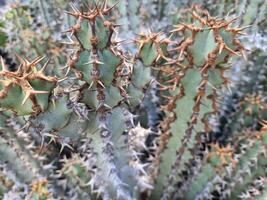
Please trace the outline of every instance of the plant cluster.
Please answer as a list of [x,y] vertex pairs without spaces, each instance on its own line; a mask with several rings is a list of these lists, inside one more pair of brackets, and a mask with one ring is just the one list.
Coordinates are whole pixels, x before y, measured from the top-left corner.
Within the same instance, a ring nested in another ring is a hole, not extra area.
[[[226,11],[233,15],[240,14],[241,8],[231,1],[220,1],[220,3],[209,1],[128,1],[117,2],[105,0],[97,2],[85,0],[67,4],[62,0],[46,1],[11,4],[0,24],[0,198],[6,200],[25,199],[34,200],[71,199],[75,200],[101,199],[105,200],[172,199],[267,199],[267,127],[266,80],[267,72],[266,53],[242,36],[253,33],[261,34],[265,32],[264,19],[267,3],[260,1],[248,1],[239,4],[246,11],[239,17],[224,16]],[[212,2],[210,12],[204,8]],[[236,5],[235,10],[228,10],[232,5]],[[37,15],[41,9],[42,17]],[[259,7],[249,8],[253,4]]]

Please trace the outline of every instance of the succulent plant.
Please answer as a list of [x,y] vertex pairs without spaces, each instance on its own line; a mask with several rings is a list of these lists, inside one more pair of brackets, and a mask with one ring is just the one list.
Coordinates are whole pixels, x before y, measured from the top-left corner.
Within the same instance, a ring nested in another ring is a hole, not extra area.
[[[5,53],[1,53],[0,67],[0,198],[5,200],[22,199],[44,200],[49,199],[102,199],[106,200],[171,199],[265,199],[267,194],[267,157],[267,123],[264,118],[266,93],[265,68],[265,54],[259,50],[246,57],[245,46],[239,39],[247,27],[233,26],[239,19],[227,17],[222,18],[214,17],[206,10],[198,4],[193,4],[188,8],[181,8],[189,3],[181,0],[177,6],[181,12],[167,22],[164,11],[172,8],[176,1],[128,1],[121,3],[105,0],[100,2],[82,1],[69,4],[68,17],[61,17],[61,11],[53,11],[49,2],[40,1],[40,5],[45,23],[58,16],[46,39],[41,39],[42,45],[32,42],[42,37],[41,28],[36,28],[40,32],[24,39],[33,39],[30,46],[23,42],[19,45],[20,38],[10,41],[15,36],[10,35],[7,45],[9,51],[13,49],[12,44],[23,56],[16,56],[19,64],[13,68]],[[241,76],[247,75],[236,83],[234,91],[238,97],[232,104],[236,111],[228,113],[229,106],[220,104],[232,98],[223,98],[224,90],[230,87],[230,78],[226,74],[226,70],[231,76],[239,63],[243,65]],[[28,6],[17,5],[9,12],[17,14],[11,21],[27,15]],[[58,38],[56,32],[64,27],[62,20],[71,26],[62,32],[68,36],[62,38],[64,44],[57,44]],[[250,59],[250,63],[240,61],[231,63],[237,55]],[[154,32],[147,26],[150,22],[152,27],[167,27],[164,31]],[[26,17],[25,26],[20,31],[27,30],[32,19]],[[264,8],[260,9],[260,13],[254,24],[261,21]],[[67,8],[66,3],[56,0],[54,4]],[[43,54],[48,54],[52,59],[44,62]],[[212,7],[210,13],[225,13]],[[248,14],[246,22],[241,24],[248,25],[252,14]],[[178,20],[179,24],[170,29],[169,25]],[[253,81],[260,73],[260,77],[253,86]],[[228,119],[227,123],[222,123],[223,116]],[[259,22],[258,30],[263,30]],[[246,13],[255,13],[253,9]],[[224,7],[229,9],[226,1]],[[38,6],[33,2],[32,7]]]

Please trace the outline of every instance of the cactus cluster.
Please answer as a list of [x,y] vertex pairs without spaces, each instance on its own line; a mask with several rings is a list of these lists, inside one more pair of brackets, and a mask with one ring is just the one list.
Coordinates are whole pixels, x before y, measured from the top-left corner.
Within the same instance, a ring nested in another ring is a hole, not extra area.
[[[116,2],[112,0],[94,1],[80,1],[66,5],[64,1],[57,0],[53,1],[30,2],[26,4],[13,4],[5,15],[3,33],[9,36],[1,47],[0,71],[0,199],[8,200],[27,199],[31,200],[74,199],[132,200],[145,199],[186,199],[267,199],[267,169],[266,62],[266,53],[254,46],[251,53],[246,53],[246,40],[240,40],[240,35],[244,35],[248,25],[253,23],[258,32],[264,32],[263,21],[263,14],[266,9],[258,7],[259,15],[255,16],[255,9],[248,9],[251,1],[243,4],[247,9],[242,18],[224,16],[221,6],[227,10],[231,1],[212,6],[210,12],[198,4],[185,1],[128,1]],[[42,24],[34,28],[34,34],[22,35],[26,32],[33,33],[29,26],[32,20]],[[175,3],[180,13],[170,14],[165,12],[174,8]],[[42,12],[41,18],[29,13],[38,13],[37,6]],[[52,9],[54,5],[68,10]],[[241,12],[240,8],[235,8],[234,14]],[[14,50],[16,57],[9,58]],[[207,2],[195,1],[206,6]],[[71,26],[66,30],[62,30],[66,25]],[[19,30],[9,35],[10,30]],[[52,58],[45,61],[45,55]],[[257,1],[256,5],[266,5]],[[41,30],[48,30],[47,35]],[[59,38],[58,31],[63,33]],[[218,14],[217,18],[211,14]],[[9,30],[5,28],[9,24]]]

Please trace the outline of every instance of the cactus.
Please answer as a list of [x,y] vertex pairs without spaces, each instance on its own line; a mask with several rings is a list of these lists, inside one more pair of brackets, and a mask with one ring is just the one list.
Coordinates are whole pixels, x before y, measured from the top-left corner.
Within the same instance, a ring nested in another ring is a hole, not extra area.
[[228,94],[223,100],[224,104],[220,111],[220,118],[219,123],[215,132],[212,137],[216,138],[222,143],[232,139],[231,135],[237,133],[246,129],[253,130],[259,130],[261,127],[260,120],[266,120],[266,102],[265,98],[266,88],[265,80],[266,74],[266,55],[257,48],[249,57],[249,61],[239,64],[242,66],[242,70],[239,74],[238,82],[232,89],[232,94]]
[[[202,199],[218,198],[227,199],[244,199],[246,194],[250,191],[251,185],[258,180],[262,180],[266,175],[265,169],[266,167],[266,148],[265,139],[266,131],[263,127],[260,131],[240,133],[235,139],[235,141],[231,146],[221,147],[217,144],[211,144],[211,150],[206,151],[204,158],[201,162],[199,158],[195,158],[191,163],[195,165],[187,165],[190,167],[187,171],[189,178],[182,182],[179,189],[174,196],[175,199],[191,199],[195,198]],[[255,198],[262,195],[266,185],[263,181],[259,188],[258,193],[255,192]],[[184,193],[180,192],[184,190]]]
[[[217,111],[217,90],[227,83],[227,79],[222,75],[225,70],[226,60],[229,56],[241,54],[243,48],[235,37],[238,33],[240,29],[229,28],[229,24],[233,21],[219,20],[211,17],[207,12],[195,7],[192,11],[192,17],[188,20],[193,24],[187,24],[183,23],[175,28],[172,32],[182,31],[184,37],[178,46],[171,51],[178,51],[178,55],[168,61],[169,69],[166,73],[171,74],[165,82],[170,84],[164,87],[169,91],[169,95],[165,96],[168,100],[167,104],[165,105],[166,117],[162,125],[162,133],[158,142],[159,146],[156,154],[155,165],[159,165],[159,172],[155,172],[156,182],[155,192],[153,193],[154,197],[165,194],[163,198],[168,199],[175,188],[172,186],[177,182],[181,181],[179,174],[186,166],[186,164],[192,156],[190,149],[198,142],[194,138],[201,132],[207,132],[211,129],[208,123],[209,115]],[[157,45],[155,42],[155,46],[159,47],[163,45]],[[161,71],[165,71],[164,66]],[[163,50],[157,52],[164,52],[164,48]],[[207,41],[203,44],[203,40]]]
[[[128,199],[135,195],[137,182],[134,177],[138,177],[142,172],[142,166],[135,154],[134,146],[128,145],[124,142],[131,139],[123,135],[123,132],[129,130],[134,126],[133,121],[133,116],[127,109],[128,106],[134,107],[139,104],[143,94],[143,90],[150,80],[150,69],[132,57],[127,57],[123,51],[117,48],[117,42],[113,40],[112,36],[117,25],[108,20],[106,16],[110,11],[112,7],[108,8],[105,1],[101,7],[93,7],[86,13],[82,13],[73,6],[73,12],[69,14],[75,17],[78,21],[67,31],[72,33],[79,42],[80,48],[76,50],[70,58],[68,67],[75,72],[77,78],[85,82],[81,85],[78,85],[79,89],[76,97],[76,101],[84,104],[90,108],[89,119],[87,126],[85,138],[92,142],[83,144],[83,151],[88,152],[85,157],[87,164],[87,170],[94,171],[91,178],[90,183],[92,188],[98,188],[96,192],[102,195],[104,199],[117,198]],[[115,124],[115,119],[120,121],[122,124]],[[129,176],[133,179],[127,180]],[[133,184],[131,190],[128,188]],[[95,156],[90,156],[94,152]],[[122,153],[121,149],[124,149]]]
[[51,92],[55,87],[57,81],[57,77],[52,77],[44,75],[44,71],[48,63],[47,63],[39,70],[37,70],[36,66],[42,58],[37,58],[30,62],[26,59],[20,58],[22,62],[19,68],[14,72],[10,72],[1,58],[2,67],[1,72],[1,100],[0,104],[2,108],[11,109],[19,115],[37,114],[43,111],[47,108],[48,104],[48,99]]
[[[262,77],[258,81],[256,88],[244,78],[236,85],[236,92],[241,98],[239,110],[231,115],[230,132],[214,133],[218,124],[216,115],[222,115],[224,107],[220,104],[223,92],[231,83],[225,72],[230,69],[235,69],[242,61],[231,63],[237,55],[246,57],[245,48],[238,38],[247,27],[232,27],[239,19],[213,17],[208,11],[195,4],[188,8],[181,8],[188,3],[181,0],[177,5],[182,12],[167,22],[164,9],[171,9],[175,1],[153,1],[153,7],[149,1],[129,1],[122,3],[104,0],[99,2],[81,1],[69,4],[68,17],[62,17],[60,12],[51,10],[49,2],[39,1],[46,28],[50,26],[49,21],[58,16],[55,27],[50,29],[47,38],[43,40],[42,33],[26,38],[34,41],[39,38],[46,43],[41,45],[33,42],[24,42],[19,45],[20,38],[16,38],[11,34],[6,44],[8,52],[17,49],[21,56],[16,56],[17,67],[10,66],[10,60],[3,52],[0,61],[0,199],[116,199],[120,200],[159,199],[264,199],[266,195],[266,177],[267,123],[264,118],[266,81]],[[246,76],[253,77],[261,73],[265,76],[262,66],[266,57],[260,50],[247,57],[253,63],[243,67],[243,71],[250,71]],[[18,4],[9,12],[17,15],[9,22],[25,23],[19,30],[18,35],[28,29],[31,18],[27,15],[28,6]],[[64,45],[57,43],[56,31],[63,28],[62,19],[72,24],[67,30],[61,31],[68,37],[62,37]],[[153,32],[147,25],[162,27],[179,19],[179,24],[160,32]],[[262,9],[254,24],[262,31]],[[132,39],[132,44],[128,46],[129,36],[143,28],[148,28]],[[251,14],[247,14],[245,22],[238,21],[246,25],[251,22]],[[51,57],[54,62],[44,61],[44,53]],[[241,118],[245,120],[246,128],[238,123]],[[66,8],[66,3],[57,1],[54,3]],[[223,13],[215,8],[211,13]],[[139,11],[143,11],[140,16],[133,16]],[[249,73],[254,64],[256,68]],[[253,9],[246,13],[254,13]],[[37,6],[36,1],[31,7]],[[125,22],[127,26],[121,27]],[[226,1],[224,5],[228,9]]]
[[[9,32],[7,40],[5,46],[0,45],[0,50],[3,46],[5,52],[6,52],[13,57],[15,52],[19,55],[24,55],[25,57],[33,59],[37,57],[45,55],[51,59],[51,62],[49,62],[49,72],[56,70],[55,74],[58,75],[60,74],[60,70],[52,65],[58,65],[62,66],[65,64],[65,60],[66,52],[64,44],[60,43],[59,40],[61,39],[56,31],[60,31],[57,29],[48,28],[40,17],[39,15],[40,9],[34,0],[34,2],[22,3],[17,3],[13,4],[8,8],[5,11],[1,16],[1,20],[5,21],[5,29],[2,30],[5,32]],[[13,59],[17,65],[21,64],[19,60]],[[3,55],[4,62],[8,62],[4,56]],[[31,51],[27,51],[27,49],[32,49]],[[42,61],[41,64],[45,64]]]

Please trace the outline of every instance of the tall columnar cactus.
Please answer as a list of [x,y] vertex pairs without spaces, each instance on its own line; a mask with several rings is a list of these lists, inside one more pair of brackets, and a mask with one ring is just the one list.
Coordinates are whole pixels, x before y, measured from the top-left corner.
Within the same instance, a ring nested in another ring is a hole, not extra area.
[[[159,145],[154,162],[153,171],[159,164],[159,170],[155,171],[156,187],[152,194],[154,198],[161,195],[163,199],[170,199],[176,189],[174,184],[182,181],[181,173],[186,167],[186,163],[195,156],[190,151],[198,142],[197,137],[200,132],[208,132],[212,129],[209,124],[209,116],[217,111],[217,99],[218,91],[223,85],[227,85],[227,79],[223,75],[224,71],[228,68],[227,61],[232,55],[241,55],[244,49],[236,37],[242,29],[238,28],[230,28],[230,25],[233,20],[222,20],[211,17],[205,10],[201,10],[199,7],[195,7],[191,10],[192,16],[188,21],[192,24],[182,23],[176,27],[172,32],[182,32],[184,37],[177,47],[173,47],[171,54],[177,53],[167,64],[168,68],[162,67],[162,71],[166,73],[168,77],[165,78],[167,86],[164,86],[168,91],[165,96],[168,100],[165,106],[166,117],[162,125],[162,133],[158,141]],[[161,48],[156,51],[160,53],[165,50]],[[160,46],[155,43],[155,49]]]
[[[69,59],[67,72],[71,71],[75,72],[77,79],[82,82],[75,81],[76,92],[72,96],[74,104],[82,104],[86,105],[88,112],[85,117],[87,118],[81,127],[81,133],[80,137],[85,142],[77,149],[83,155],[84,163],[88,177],[89,183],[92,193],[96,193],[106,199],[130,199],[134,196],[138,197],[138,185],[147,185],[137,178],[143,174],[143,167],[139,160],[134,144],[130,144],[131,136],[122,134],[134,127],[133,116],[128,110],[128,106],[133,107],[139,104],[143,96],[143,90],[151,79],[150,74],[150,69],[131,56],[128,57],[123,51],[117,47],[118,43],[113,36],[117,25],[109,20],[108,15],[113,7],[107,7],[106,0],[103,4],[94,6],[89,5],[87,12],[80,11],[73,5],[73,11],[68,13],[76,19],[76,23],[68,30],[75,37],[79,44],[78,48],[72,54]],[[71,117],[74,114],[69,113],[71,121],[67,122],[67,126],[73,127],[74,118]],[[47,117],[45,112],[38,122],[43,123]],[[70,132],[72,140],[77,138]],[[61,133],[66,134],[67,130]],[[57,105],[61,106],[62,102]],[[116,121],[120,121],[119,125]]]

